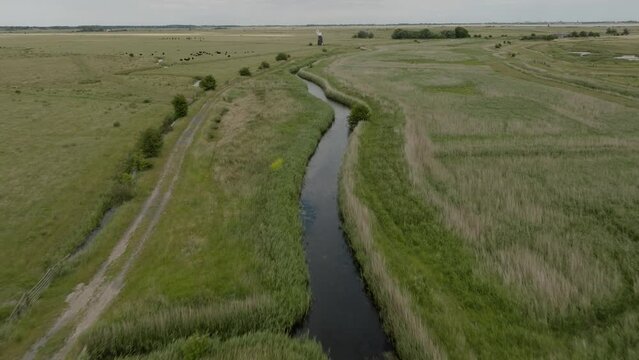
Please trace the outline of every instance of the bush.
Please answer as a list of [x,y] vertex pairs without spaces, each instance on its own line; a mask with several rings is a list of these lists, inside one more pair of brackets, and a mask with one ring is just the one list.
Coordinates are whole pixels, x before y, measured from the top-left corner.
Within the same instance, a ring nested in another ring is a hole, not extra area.
[[622,31],[622,35],[629,35],[630,33],[629,29],[628,28],[624,28],[623,33]]
[[147,158],[157,157],[158,156],[163,145],[163,141],[162,134],[159,129],[152,128],[148,128],[140,134],[138,142],[138,148],[143,156]]
[[172,124],[175,122],[176,118],[174,114],[167,114],[164,119],[160,127],[160,133],[165,134],[171,131],[172,131]]
[[244,67],[239,70],[239,75],[244,76],[250,76],[252,75],[250,69],[248,67]]
[[289,59],[290,57],[291,56],[285,53],[280,53],[275,57],[276,61],[285,61]]
[[495,46],[496,49],[500,49],[502,46],[502,44],[501,43],[497,43]]
[[259,69],[261,70],[270,68],[270,64],[268,62],[264,61],[260,64]]
[[135,151],[128,154],[127,156],[121,164],[119,171],[124,174],[132,174],[138,171],[143,171],[152,168],[152,163],[143,157],[139,151]]
[[174,110],[175,118],[185,117],[188,113],[188,103],[184,95],[179,94],[177,95],[176,95],[172,101],[172,106],[173,104]]
[[370,39],[374,38],[374,34],[371,32],[363,30],[359,30],[354,36],[353,34],[353,38],[366,39]]
[[119,205],[133,198],[135,194],[134,191],[134,184],[133,177],[129,174],[122,174],[115,178],[113,182],[110,190],[107,195],[104,206],[107,210],[114,207]]
[[469,38],[470,36],[468,30],[462,27],[456,27],[454,30],[455,34],[455,38]]
[[113,127],[117,128],[121,126],[120,122],[119,121],[115,121],[113,124]]
[[348,118],[348,121],[350,129],[354,129],[360,121],[368,121],[370,117],[370,113],[369,108],[365,106],[360,104],[356,104],[352,109],[350,114]]
[[216,86],[216,82],[215,78],[211,75],[207,75],[201,81],[200,79],[199,87],[206,91],[212,90],[215,90]]

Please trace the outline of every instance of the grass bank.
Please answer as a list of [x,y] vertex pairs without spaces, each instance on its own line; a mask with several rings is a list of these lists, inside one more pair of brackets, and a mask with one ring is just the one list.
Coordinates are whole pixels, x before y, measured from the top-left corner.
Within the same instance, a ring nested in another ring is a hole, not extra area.
[[106,316],[84,339],[91,358],[105,358],[130,354],[143,354],[194,334],[202,334],[221,340],[261,331],[285,334],[305,315],[309,304],[308,276],[301,243],[302,232],[298,201],[307,161],[324,131],[332,121],[331,108],[309,96],[303,83],[282,69],[244,82],[223,94],[224,101],[216,105],[224,115],[220,118],[214,110],[206,126],[217,126],[213,133],[199,132],[184,163],[182,175],[162,219],[130,272],[126,286]]

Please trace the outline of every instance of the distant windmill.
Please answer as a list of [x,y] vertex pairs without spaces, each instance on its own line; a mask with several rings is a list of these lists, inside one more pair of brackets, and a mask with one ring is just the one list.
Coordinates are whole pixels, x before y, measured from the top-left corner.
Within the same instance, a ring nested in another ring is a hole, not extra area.
[[318,38],[317,43],[318,46],[323,46],[324,41],[322,32],[319,31],[319,29],[317,29],[316,32]]

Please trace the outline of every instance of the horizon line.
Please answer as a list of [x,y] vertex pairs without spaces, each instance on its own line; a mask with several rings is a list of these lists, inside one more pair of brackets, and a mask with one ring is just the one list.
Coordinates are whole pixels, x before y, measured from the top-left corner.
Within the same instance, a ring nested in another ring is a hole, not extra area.
[[0,25],[0,29],[9,28],[28,28],[35,29],[58,28],[66,28],[70,29],[88,27],[111,28],[146,28],[193,27],[202,28],[241,27],[301,27],[324,26],[336,27],[339,26],[384,26],[413,25],[531,25],[548,24],[552,25],[559,24],[566,24],[570,25],[581,24],[605,24],[609,23],[630,24],[639,24],[639,20],[597,20],[595,21],[525,21],[503,22],[496,21],[482,22],[427,22],[370,23],[328,23],[290,24],[248,24],[244,25],[232,24],[203,24],[199,25],[193,24],[166,24],[140,25],[129,24],[125,25],[103,24],[50,25]]

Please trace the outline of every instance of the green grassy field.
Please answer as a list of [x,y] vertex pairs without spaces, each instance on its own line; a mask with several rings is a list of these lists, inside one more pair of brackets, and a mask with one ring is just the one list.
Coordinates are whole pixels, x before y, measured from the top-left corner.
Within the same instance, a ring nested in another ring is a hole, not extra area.
[[[636,186],[639,130],[636,90],[637,63],[613,59],[635,51],[639,37],[607,38],[593,40],[562,40],[549,43],[511,41],[511,48],[494,49],[495,39],[415,42],[399,42],[322,63],[312,70],[346,92],[365,98],[374,109],[373,120],[360,130],[356,164],[346,179],[363,207],[342,201],[353,242],[389,327],[398,341],[398,353],[403,358],[421,358],[426,350],[433,357],[471,358],[554,357],[633,357],[637,355],[639,282],[637,250],[639,192]],[[593,58],[573,56],[577,48],[597,54]],[[406,315],[398,304],[412,304],[412,314]],[[385,267],[392,277],[384,277],[377,267]],[[410,329],[409,322],[419,324],[420,330]]]
[[[636,36],[544,42],[519,42],[522,35],[564,33],[582,28],[470,26],[482,39],[417,42],[390,40],[394,27],[374,27],[375,39],[352,39],[359,27],[326,27],[325,52],[314,46],[314,28],[244,28],[216,30],[126,32],[116,34],[0,33],[0,105],[5,111],[0,130],[0,263],[5,264],[0,271],[0,359],[18,359],[49,329],[78,285],[88,283],[145,204],[189,119],[204,106],[206,117],[187,155],[170,201],[127,275],[124,288],[99,321],[76,344],[69,357],[145,356],[162,358],[324,358],[317,342],[285,337],[308,309],[309,293],[301,242],[298,196],[307,161],[330,119],[330,109],[307,94],[304,85],[287,70],[326,57],[309,69],[349,95],[365,99],[373,110],[373,119],[356,130],[343,171],[341,201],[352,244],[401,358],[444,357],[633,357],[637,354],[639,274],[637,263],[637,159],[639,139],[637,78],[639,63],[613,58],[634,53],[639,40]],[[105,195],[142,129],[161,123],[176,92],[194,100],[188,117],[177,121],[152,169],[136,175],[134,198],[122,205],[82,255],[66,263],[42,296],[15,322],[7,318],[20,298],[48,269],[80,244],[101,217]],[[48,358],[61,348],[75,325],[72,321],[46,343],[37,358]],[[207,94],[193,86],[195,76],[214,75],[221,89]],[[106,274],[113,279],[126,264],[120,259]],[[240,80],[238,69],[248,66],[255,76]],[[274,61],[279,51],[293,55],[287,63]],[[125,255],[129,256],[143,235],[136,233]],[[257,70],[262,60],[270,62],[271,70]]]
[[[214,74],[220,87],[237,77],[238,69],[248,65],[255,73],[261,61],[269,61],[276,70],[290,65],[275,62],[275,54],[282,51],[292,54],[292,62],[323,54],[318,48],[308,46],[308,30],[280,30],[271,36],[260,31],[219,31],[200,34],[195,41],[192,34],[171,34],[172,41],[163,33],[114,35],[104,34],[0,34],[0,57],[2,78],[0,95],[6,116],[1,125],[0,175],[4,185],[0,190],[0,213],[3,219],[0,228],[0,252],[4,266],[0,274],[0,313],[3,324],[0,333],[0,352],[8,358],[17,357],[49,327],[52,320],[64,307],[66,296],[80,283],[87,283],[140,208],[153,187],[167,154],[163,152],[152,170],[137,177],[137,198],[121,207],[82,257],[64,265],[63,270],[49,288],[18,322],[10,322],[7,318],[23,292],[32,287],[49,267],[71,251],[93,227],[102,207],[102,199],[126,154],[133,148],[139,132],[149,126],[158,126],[171,109],[170,100],[175,93],[183,93],[192,99],[199,94],[201,100],[192,105],[194,114],[206,98],[193,86],[195,76]],[[176,129],[167,136],[164,149],[170,149],[184,127],[186,121],[177,123]],[[200,56],[189,62],[180,62],[179,58],[202,49],[216,56]],[[232,53],[231,58],[215,54],[216,49]],[[158,64],[157,55],[165,52],[163,64]],[[133,58],[124,52],[136,52]],[[53,340],[48,351],[56,347]]]

